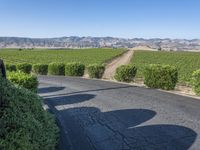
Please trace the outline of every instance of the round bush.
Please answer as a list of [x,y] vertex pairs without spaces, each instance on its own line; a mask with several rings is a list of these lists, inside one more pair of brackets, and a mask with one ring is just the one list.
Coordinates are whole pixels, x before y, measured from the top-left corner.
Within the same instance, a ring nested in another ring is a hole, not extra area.
[[42,99],[36,94],[24,88],[15,86],[7,80],[0,78],[0,98],[1,102],[0,109],[0,121],[1,125],[0,130],[0,149],[3,150],[51,150],[55,149],[57,143],[58,137],[58,128],[56,125],[54,117],[49,113],[42,108],[42,102],[41,104]]
[[65,75],[65,64],[61,63],[50,63],[48,67],[48,74],[51,75]]
[[9,72],[16,71],[17,69],[16,65],[12,64],[6,64],[6,71],[11,71]]
[[39,75],[47,75],[48,73],[48,65],[46,64],[34,64],[32,68],[33,73],[35,73]]
[[123,65],[121,66],[116,69],[115,78],[117,81],[125,82],[129,82],[134,81],[134,77],[135,77],[137,72],[137,68],[135,66],[131,65]]
[[83,76],[84,75],[85,65],[84,64],[73,62],[75,63],[70,63],[66,64],[65,69],[65,75],[68,76]]
[[37,92],[38,82],[37,77],[33,75],[31,75],[21,72],[9,72],[8,75],[8,80],[9,80],[13,83],[23,87],[30,90],[34,92]]
[[200,69],[198,70],[193,72],[192,77],[192,81],[191,79],[192,83],[192,87],[195,93],[200,96]]
[[92,64],[93,65],[89,65],[87,69],[88,71],[88,73],[90,78],[102,78],[103,74],[105,70],[105,66],[104,65]]
[[17,66],[17,70],[18,70],[25,73],[30,74],[32,69],[32,65],[27,63],[21,63],[23,64],[18,64]]
[[151,88],[159,88],[167,90],[173,90],[175,88],[176,84],[178,81],[178,72],[176,67],[167,65],[157,65],[153,64],[153,65],[146,66],[144,70],[144,84]]

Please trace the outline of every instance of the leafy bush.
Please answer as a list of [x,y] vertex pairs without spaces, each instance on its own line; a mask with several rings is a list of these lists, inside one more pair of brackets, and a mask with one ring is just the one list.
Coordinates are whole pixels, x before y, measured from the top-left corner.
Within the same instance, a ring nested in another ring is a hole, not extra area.
[[37,95],[30,91],[26,89],[21,87],[17,87],[9,81],[4,79],[0,78],[0,99],[1,103],[0,108],[0,149],[3,150],[54,150],[57,143],[58,137],[58,129],[55,123],[54,117],[43,109],[41,102],[42,99]]
[[30,74],[32,69],[32,65],[27,63],[21,63],[23,64],[18,64],[17,66],[17,70],[18,70],[25,73]]
[[70,63],[66,64],[65,69],[65,75],[68,76],[83,76],[84,75],[85,65],[80,63],[72,62],[74,63]]
[[47,75],[48,73],[48,65],[46,64],[34,64],[32,68],[32,71],[37,74],[42,75]]
[[104,65],[92,64],[93,65],[89,65],[87,69],[89,74],[89,77],[92,78],[102,78],[103,74],[105,70],[105,66]]
[[17,69],[16,65],[12,64],[6,64],[6,71],[11,71],[9,72],[16,71]]
[[137,70],[137,68],[135,66],[131,65],[123,65],[121,66],[116,69],[115,78],[117,81],[128,82],[129,82],[133,81],[135,76],[136,76]]
[[34,92],[38,91],[37,90],[38,85],[38,81],[36,76],[27,74],[22,72],[9,72],[8,75],[8,80],[9,80],[13,83],[28,89]]
[[144,78],[145,78],[144,82],[148,87],[155,88],[159,88],[167,90],[173,90],[175,88],[176,84],[178,81],[178,72],[176,67],[167,65],[148,65],[150,66],[146,66],[144,70]]
[[65,75],[65,64],[61,63],[50,63],[48,69],[48,74],[51,75]]
[[192,85],[193,89],[197,95],[200,95],[200,69],[198,70],[193,72],[192,77]]

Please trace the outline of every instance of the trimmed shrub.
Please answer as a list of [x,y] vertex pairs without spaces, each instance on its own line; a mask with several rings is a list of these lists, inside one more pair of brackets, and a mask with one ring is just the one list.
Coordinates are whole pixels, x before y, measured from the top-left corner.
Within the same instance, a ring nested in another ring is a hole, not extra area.
[[12,64],[6,64],[6,71],[11,71],[9,72],[16,71],[17,69],[16,65]]
[[7,76],[8,80],[9,80],[13,83],[23,87],[32,91],[35,92],[37,91],[38,83],[37,77],[33,75],[31,75],[21,72],[9,72],[8,74],[8,78]]
[[7,80],[0,78],[0,99],[1,103],[0,108],[0,149],[3,150],[51,150],[55,149],[58,139],[58,128],[56,125],[54,117],[42,108],[42,104],[41,103],[42,99],[37,95],[30,91],[22,87],[16,87],[14,84]]
[[192,77],[192,87],[195,93],[200,96],[200,69],[198,70],[193,72]]
[[65,75],[68,76],[83,76],[84,75],[85,65],[81,63],[72,62],[74,63],[70,63],[66,64],[65,69]]
[[32,68],[33,73],[35,73],[39,75],[47,75],[48,73],[48,65],[46,64],[34,64]]
[[129,82],[134,81],[134,77],[135,77],[137,72],[137,68],[135,66],[131,65],[123,65],[119,67],[116,69],[115,77],[114,78],[118,81],[125,82]]
[[144,84],[151,88],[160,88],[166,90],[173,90],[175,88],[176,84],[178,81],[178,72],[176,67],[168,65],[158,65],[154,64],[152,65],[146,66],[144,70]]
[[48,74],[51,75],[65,75],[65,64],[61,63],[50,63],[48,67]]
[[89,65],[87,69],[88,71],[88,73],[90,78],[102,78],[103,74],[105,70],[105,66],[104,65],[92,64],[93,65]]
[[27,63],[21,63],[23,64],[18,64],[17,66],[17,70],[18,70],[25,73],[30,74],[32,69],[32,65]]

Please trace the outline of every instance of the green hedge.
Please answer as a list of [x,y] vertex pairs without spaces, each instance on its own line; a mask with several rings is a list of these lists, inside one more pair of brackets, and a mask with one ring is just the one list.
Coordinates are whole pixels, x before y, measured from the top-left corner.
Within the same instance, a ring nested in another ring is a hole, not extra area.
[[61,63],[50,63],[48,67],[48,74],[51,75],[63,75],[64,77],[65,73],[65,64]]
[[17,71],[17,69],[16,65],[12,64],[6,64],[6,71],[11,71],[9,72],[16,71]]
[[48,65],[46,64],[34,64],[32,68],[33,73],[41,75],[47,75],[48,73]]
[[13,83],[28,89],[34,92],[38,91],[37,90],[38,85],[38,81],[36,76],[27,74],[22,72],[9,72],[8,74],[8,78],[7,76],[8,80],[9,80]]
[[135,66],[131,65],[123,65],[119,67],[116,69],[116,71],[115,76],[114,76],[117,81],[125,82],[129,82],[134,81],[134,77],[135,77],[137,72],[137,68]]
[[74,63],[70,63],[66,64],[65,69],[65,75],[68,76],[83,76],[84,75],[85,65],[81,63],[72,62]]
[[178,72],[176,67],[167,65],[158,65],[154,64],[152,65],[146,66],[144,70],[144,81],[145,85],[146,85],[151,88],[159,88],[167,90],[173,90],[175,88],[176,84],[178,81]]
[[192,77],[192,84],[193,90],[194,90],[196,94],[200,96],[200,69],[198,70],[193,72]]
[[88,73],[90,78],[102,78],[103,74],[105,70],[105,66],[104,65],[92,64],[93,65],[89,65],[87,69],[88,71]]
[[27,63],[23,63],[21,64],[17,64],[17,70],[18,70],[25,73],[30,74],[32,69],[32,65]]
[[39,96],[28,90],[21,87],[17,87],[13,84],[6,80],[0,78],[0,99],[1,103],[0,108],[0,149],[3,150],[51,150],[55,149],[58,139],[58,127],[56,126],[54,117],[42,108],[41,100],[42,100]]

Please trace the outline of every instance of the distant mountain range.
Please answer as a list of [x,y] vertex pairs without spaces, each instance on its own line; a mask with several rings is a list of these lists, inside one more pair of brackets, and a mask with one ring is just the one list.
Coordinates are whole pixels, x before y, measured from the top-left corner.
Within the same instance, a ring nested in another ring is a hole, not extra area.
[[127,48],[144,47],[148,48],[155,49],[170,51],[170,50],[177,51],[199,51],[200,53],[200,39],[186,40],[188,39],[161,39],[157,38],[151,39],[136,38],[132,39],[117,38],[109,37],[79,37],[73,36],[71,37],[49,38],[31,38],[9,37],[0,37],[0,48],[94,48],[92,47],[98,48],[102,47],[119,48]]

